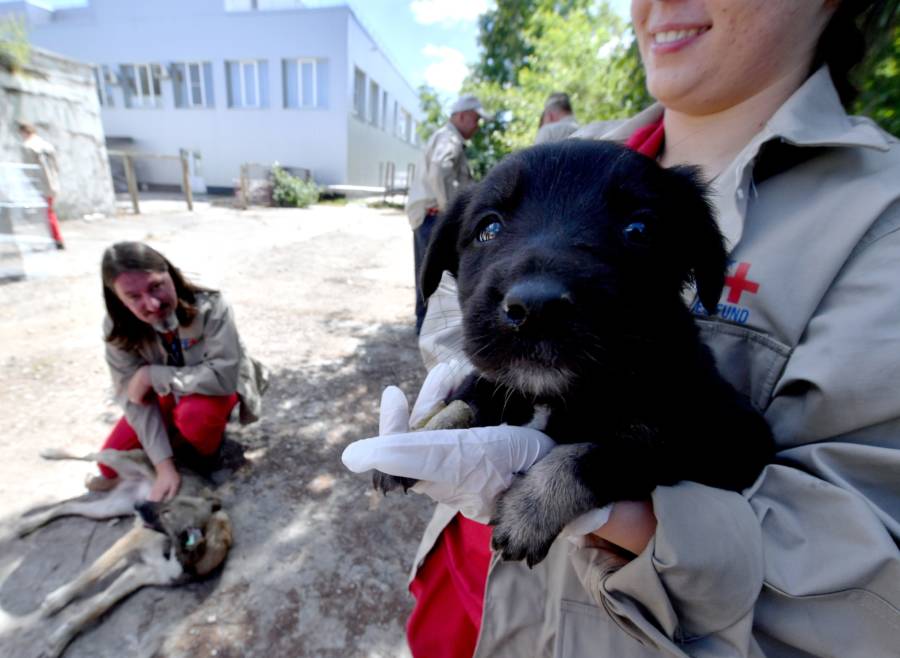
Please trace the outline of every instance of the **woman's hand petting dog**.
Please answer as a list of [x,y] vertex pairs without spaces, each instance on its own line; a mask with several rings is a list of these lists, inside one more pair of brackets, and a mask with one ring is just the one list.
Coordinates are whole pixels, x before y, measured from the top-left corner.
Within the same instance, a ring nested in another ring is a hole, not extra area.
[[147,500],[153,502],[158,502],[171,500],[178,493],[181,483],[181,477],[177,470],[173,458],[168,458],[155,465],[156,475],[154,482],[148,495]]

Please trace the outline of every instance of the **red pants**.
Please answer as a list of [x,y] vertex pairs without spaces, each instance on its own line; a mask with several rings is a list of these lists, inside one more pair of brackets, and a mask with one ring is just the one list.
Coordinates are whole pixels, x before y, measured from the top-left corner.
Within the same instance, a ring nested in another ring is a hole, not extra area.
[[492,527],[469,520],[458,513],[443,532],[410,586],[410,590],[416,599],[416,604],[407,624],[407,639],[414,658],[469,658],[473,655],[480,628],[487,575],[491,559],[490,540]]
[[64,243],[58,219],[54,209],[54,201],[53,197],[46,197],[47,207],[47,219],[50,233],[57,246],[62,247]]
[[[237,393],[227,396],[209,396],[196,394],[183,397],[176,404],[174,396],[156,396],[165,423],[169,430],[170,440],[174,445],[179,438],[185,441],[202,456],[212,455],[220,446],[229,416],[238,399]],[[102,449],[129,450],[141,447],[139,439],[125,417],[122,417],[103,444]],[[118,475],[110,468],[100,464],[101,473],[108,478],[113,478]]]

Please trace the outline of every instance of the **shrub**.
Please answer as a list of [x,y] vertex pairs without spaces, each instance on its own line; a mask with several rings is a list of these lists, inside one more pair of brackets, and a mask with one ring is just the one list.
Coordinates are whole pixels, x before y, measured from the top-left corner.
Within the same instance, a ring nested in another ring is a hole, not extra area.
[[30,46],[24,20],[14,16],[0,18],[0,66],[11,71],[16,71],[22,68],[28,63],[30,55]]
[[305,181],[290,174],[283,169],[276,163],[272,169],[273,182],[272,197],[273,203],[278,206],[303,208],[317,202],[319,198],[319,189],[313,181]]

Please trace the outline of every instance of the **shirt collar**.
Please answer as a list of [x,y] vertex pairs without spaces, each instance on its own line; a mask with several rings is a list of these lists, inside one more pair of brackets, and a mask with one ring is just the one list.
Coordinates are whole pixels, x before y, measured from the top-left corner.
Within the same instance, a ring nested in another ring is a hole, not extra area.
[[[847,115],[841,103],[827,67],[823,66],[807,79],[776,112],[753,142],[759,145],[771,139],[779,139],[798,146],[811,147],[839,146],[872,148],[884,151],[890,149],[888,137],[869,119]],[[624,141],[640,128],[657,121],[665,110],[660,103],[655,103],[619,126],[610,131],[591,131],[591,126],[587,126],[579,132],[578,136]]]
[[153,323],[152,326],[157,333],[167,333],[176,330],[178,326],[178,320],[175,312],[173,312],[161,323]]

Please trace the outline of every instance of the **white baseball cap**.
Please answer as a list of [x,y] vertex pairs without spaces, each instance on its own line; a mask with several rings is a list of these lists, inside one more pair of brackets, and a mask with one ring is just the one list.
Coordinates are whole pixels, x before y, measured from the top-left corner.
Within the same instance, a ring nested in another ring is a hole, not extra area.
[[486,112],[477,96],[471,94],[467,94],[460,97],[455,101],[450,110],[451,115],[459,112],[470,111],[475,111],[484,119],[489,120],[493,118],[492,114]]

